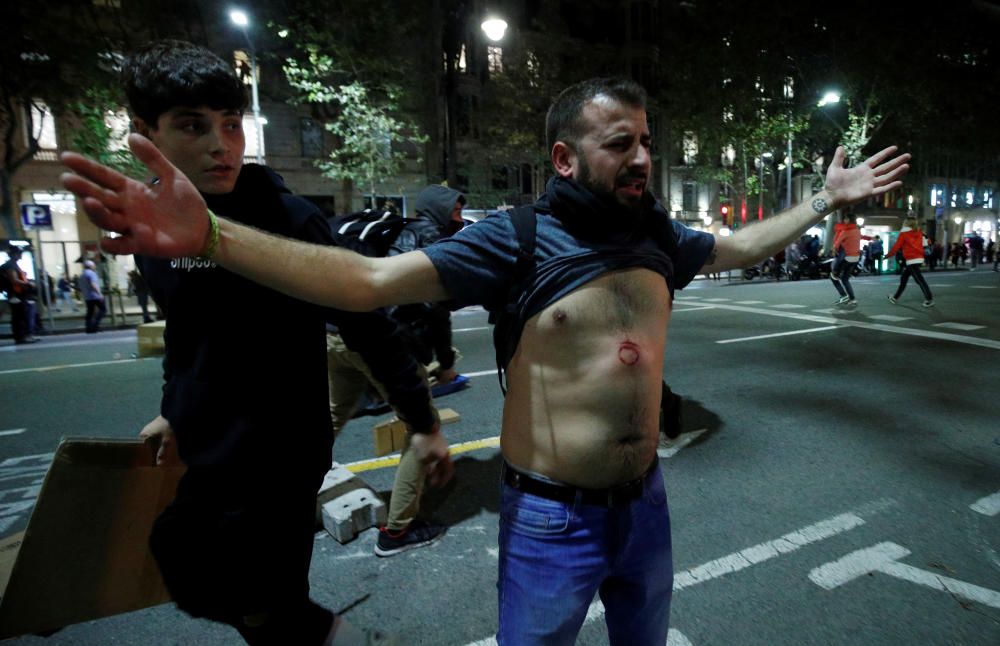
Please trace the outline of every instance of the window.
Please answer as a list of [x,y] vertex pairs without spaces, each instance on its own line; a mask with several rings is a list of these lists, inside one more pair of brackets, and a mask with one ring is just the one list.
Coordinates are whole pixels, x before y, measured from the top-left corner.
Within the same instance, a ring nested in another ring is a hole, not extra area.
[[[252,86],[253,80],[253,68],[251,64],[251,60],[249,55],[246,51],[240,50],[233,51],[234,63],[234,68],[238,77],[242,80],[245,85]],[[259,79],[260,69],[259,63],[255,68]]]
[[58,148],[54,116],[46,104],[40,100],[33,100],[30,109],[30,125],[31,131],[29,135],[30,138],[37,141],[39,149],[45,151],[52,151]]
[[498,74],[503,72],[503,51],[501,47],[491,45],[487,47],[487,54],[488,70],[490,74]]
[[322,156],[323,150],[323,129],[320,123],[310,118],[300,118],[300,126],[301,156],[309,158],[318,158]]
[[698,192],[698,186],[696,182],[685,181],[683,185],[682,202],[682,209],[685,211],[694,211],[698,210],[697,200]]
[[684,164],[689,165],[695,164],[697,160],[698,150],[698,140],[697,135],[693,132],[688,131],[684,133],[683,146]]
[[121,108],[116,111],[108,111],[105,115],[105,124],[109,131],[109,149],[113,152],[128,150],[128,146],[127,139],[130,132],[130,120],[128,114],[124,108]]

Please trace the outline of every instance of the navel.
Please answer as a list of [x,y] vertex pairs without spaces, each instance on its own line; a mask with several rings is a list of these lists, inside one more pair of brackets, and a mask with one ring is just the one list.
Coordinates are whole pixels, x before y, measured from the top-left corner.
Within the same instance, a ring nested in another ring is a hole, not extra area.
[[562,324],[566,322],[567,316],[566,311],[560,308],[556,308],[552,313],[552,319],[558,324]]
[[626,365],[634,365],[639,361],[640,355],[638,346],[634,343],[630,341],[623,341],[619,348],[618,355],[621,362]]

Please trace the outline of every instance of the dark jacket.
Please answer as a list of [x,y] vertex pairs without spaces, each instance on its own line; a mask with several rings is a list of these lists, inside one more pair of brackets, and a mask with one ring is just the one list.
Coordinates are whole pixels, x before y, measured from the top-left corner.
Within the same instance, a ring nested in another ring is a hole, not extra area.
[[[447,237],[461,228],[461,223],[455,223],[451,218],[456,202],[465,203],[465,198],[459,191],[440,185],[431,185],[421,191],[415,201],[415,212],[417,217],[410,219],[394,240],[387,255],[392,256],[427,247],[443,237]],[[422,362],[429,363],[435,355],[442,370],[452,368],[456,359],[452,344],[450,313],[448,306],[440,303],[422,303],[399,306],[392,311],[393,317],[414,332],[415,341],[412,350]]]
[[[167,260],[136,257],[154,298],[167,315],[165,373],[161,413],[174,428],[181,458],[190,466],[233,466],[278,470],[329,469],[333,439],[327,387],[325,324],[328,319],[338,325],[348,346],[362,354],[374,373],[394,396],[389,398],[416,430],[429,430],[433,423],[427,390],[398,337],[395,323],[381,312],[357,314],[321,308],[286,296],[226,270],[209,260],[186,258]],[[245,165],[232,194],[203,196],[214,213],[278,235],[327,245],[333,241],[321,211],[308,201],[291,195],[278,175],[264,166]]]

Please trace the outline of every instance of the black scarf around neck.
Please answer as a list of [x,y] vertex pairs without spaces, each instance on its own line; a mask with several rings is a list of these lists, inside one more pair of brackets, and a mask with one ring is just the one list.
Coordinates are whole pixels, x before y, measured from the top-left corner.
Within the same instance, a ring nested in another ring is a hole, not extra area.
[[672,256],[676,250],[676,238],[668,214],[649,192],[644,193],[638,210],[620,204],[612,196],[599,196],[575,180],[556,176],[547,181],[545,192],[535,204],[536,211],[550,214],[558,219],[570,234],[583,241],[632,246],[645,237],[650,237],[665,251]]

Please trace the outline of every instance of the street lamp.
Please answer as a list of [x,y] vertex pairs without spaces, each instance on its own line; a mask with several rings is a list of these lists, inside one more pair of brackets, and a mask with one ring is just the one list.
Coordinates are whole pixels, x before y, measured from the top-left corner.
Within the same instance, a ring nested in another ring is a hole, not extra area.
[[254,119],[256,142],[256,162],[262,165],[264,161],[264,142],[258,95],[258,82],[255,49],[248,33],[249,18],[246,13],[238,9],[230,10],[229,16],[232,22],[240,28],[246,40],[251,60],[252,111]]
[[481,23],[481,28],[485,34],[491,41],[496,42],[502,40],[503,37],[508,26],[507,22],[500,18],[494,17],[490,17]]

